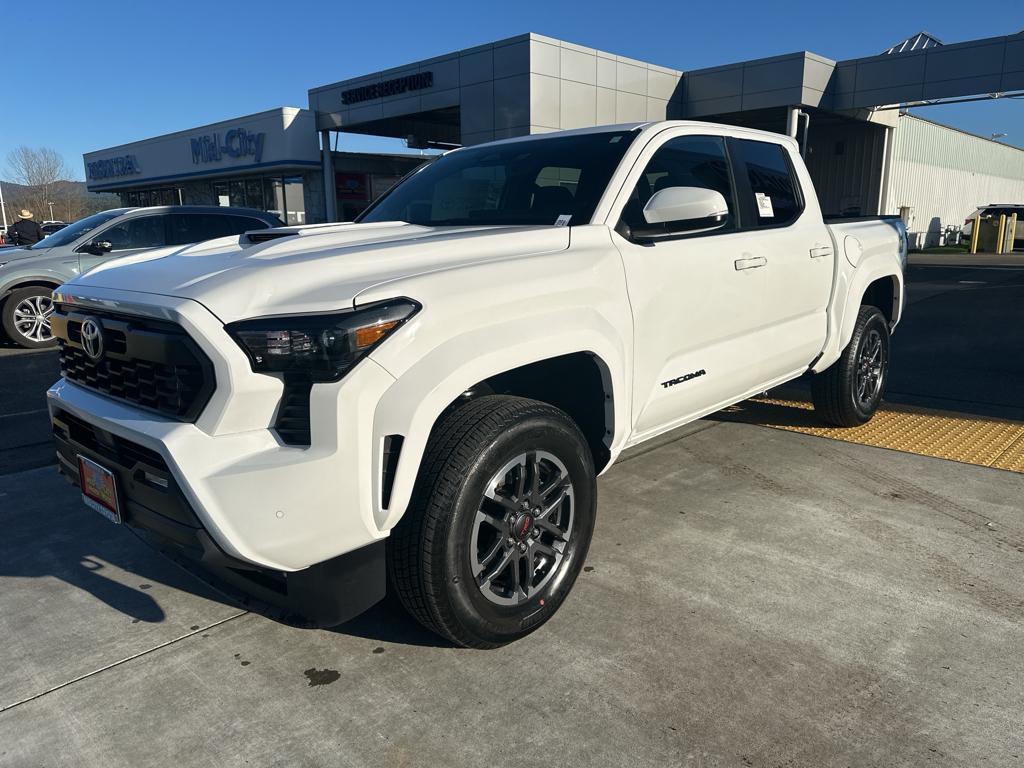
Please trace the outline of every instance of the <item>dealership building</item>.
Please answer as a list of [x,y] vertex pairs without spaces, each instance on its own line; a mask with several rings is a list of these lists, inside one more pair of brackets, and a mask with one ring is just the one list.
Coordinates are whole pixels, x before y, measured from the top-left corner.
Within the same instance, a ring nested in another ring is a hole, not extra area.
[[118,193],[126,205],[177,204],[244,205],[274,212],[290,224],[349,220],[425,158],[421,155],[345,152],[349,133],[405,139],[410,150],[440,149],[544,132],[605,124],[668,119],[707,120],[791,134],[800,141],[824,211],[836,214],[895,214],[903,216],[916,246],[939,244],[949,228],[959,226],[978,205],[994,202],[1024,202],[1024,151],[905,113],[905,107],[1024,94],[1024,33],[946,45],[922,32],[877,55],[839,62],[807,51],[695,70],[673,69],[530,33],[310,89],[307,109],[284,107],[85,154],[88,189]]

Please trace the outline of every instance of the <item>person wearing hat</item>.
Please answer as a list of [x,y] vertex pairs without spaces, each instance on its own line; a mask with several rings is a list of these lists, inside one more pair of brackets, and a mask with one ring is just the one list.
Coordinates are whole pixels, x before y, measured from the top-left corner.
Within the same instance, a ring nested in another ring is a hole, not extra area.
[[14,245],[23,246],[32,245],[42,240],[45,236],[39,224],[33,220],[33,216],[32,212],[26,209],[22,209],[19,214],[19,220],[9,227],[8,235]]

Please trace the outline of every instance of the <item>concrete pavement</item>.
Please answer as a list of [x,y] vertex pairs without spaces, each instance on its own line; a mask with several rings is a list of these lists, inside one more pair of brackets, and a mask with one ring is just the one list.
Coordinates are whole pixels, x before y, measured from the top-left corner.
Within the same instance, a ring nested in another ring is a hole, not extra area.
[[0,477],[0,636],[5,638],[0,704],[0,765],[5,766],[561,766],[719,766],[1016,765],[1024,758],[1024,625],[1022,476],[733,423],[700,422],[633,453],[600,480],[599,522],[587,568],[563,610],[546,627],[506,649],[484,653],[445,647],[388,603],[334,632],[294,628],[242,610],[84,508],[51,468]]

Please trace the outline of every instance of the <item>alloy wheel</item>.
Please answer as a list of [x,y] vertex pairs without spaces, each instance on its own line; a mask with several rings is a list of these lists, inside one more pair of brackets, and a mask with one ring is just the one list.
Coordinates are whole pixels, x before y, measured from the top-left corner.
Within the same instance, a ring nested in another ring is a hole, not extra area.
[[856,374],[856,395],[861,407],[870,408],[880,394],[885,374],[885,367],[887,362],[881,333],[876,328],[871,328],[864,336],[858,356]]
[[553,454],[542,451],[523,452],[507,463],[490,478],[475,516],[470,551],[472,574],[482,594],[493,603],[512,606],[531,599],[549,583],[561,564],[573,531],[574,505],[574,489],[566,466]]
[[13,311],[13,320],[14,326],[19,333],[27,339],[34,342],[45,342],[53,339],[50,324],[50,317],[54,310],[52,299],[44,294],[24,297],[15,307]]

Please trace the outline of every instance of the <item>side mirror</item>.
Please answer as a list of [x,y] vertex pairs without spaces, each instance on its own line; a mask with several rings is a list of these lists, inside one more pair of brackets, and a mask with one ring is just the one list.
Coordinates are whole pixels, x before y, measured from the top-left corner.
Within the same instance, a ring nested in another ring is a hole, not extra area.
[[722,218],[728,215],[728,205],[723,195],[717,191],[698,187],[668,187],[657,192],[649,199],[643,210],[645,220],[650,224],[666,224],[678,222],[700,222],[707,219]]
[[113,247],[112,243],[108,241],[95,241],[88,244],[84,247],[85,251],[93,255],[100,256],[112,251]]
[[634,236],[647,237],[713,229],[723,226],[728,221],[729,211],[727,202],[721,192],[699,187],[668,187],[653,194],[643,209],[644,220],[651,226],[633,232]]

